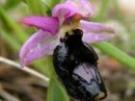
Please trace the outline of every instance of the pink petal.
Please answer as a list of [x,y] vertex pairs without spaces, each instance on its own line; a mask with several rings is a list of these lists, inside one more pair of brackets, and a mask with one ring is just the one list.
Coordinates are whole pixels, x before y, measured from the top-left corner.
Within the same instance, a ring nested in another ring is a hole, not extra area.
[[104,41],[112,39],[114,36],[113,34],[108,34],[104,33],[100,34],[92,33],[84,33],[83,36],[82,40],[87,43],[92,43]]
[[89,17],[93,15],[94,15],[94,7],[90,2],[89,0],[68,0],[65,2],[69,5],[72,5],[76,7],[78,10],[78,14],[79,14],[85,18]]
[[85,21],[83,20],[80,21],[80,26],[84,33],[83,37],[83,41],[89,43],[97,42],[102,41],[103,41],[111,39],[114,35],[114,29],[109,26],[105,24],[98,23]]
[[61,20],[62,19],[66,20],[67,19],[74,16],[75,15],[79,15],[85,18],[87,18],[93,15],[94,11],[92,6],[88,0],[67,0],[65,3],[59,4],[55,6],[52,12],[52,16],[57,17]]
[[81,20],[80,23],[80,25],[84,32],[89,32],[100,33],[104,32],[109,33],[114,33],[114,29],[108,25],[106,24],[99,23],[84,21],[86,20]]
[[53,17],[48,17],[34,16],[31,16],[27,17],[23,19],[22,20],[21,22],[29,26],[34,26],[43,30],[50,32],[52,34],[56,34],[58,32],[59,28],[59,23],[57,18]]
[[65,4],[59,4],[55,6],[52,12],[52,16],[57,17],[58,17],[61,23],[62,23],[69,18],[70,18],[75,15],[78,11],[77,8],[71,5]]
[[31,62],[44,56],[52,54],[52,53],[54,49],[57,44],[58,41],[56,40],[57,38],[57,36],[53,36],[48,32],[46,30],[46,32],[42,30],[39,31],[31,36],[29,40],[27,40],[25,44],[22,47],[20,51],[20,54],[19,54],[21,62],[23,65],[30,64]]

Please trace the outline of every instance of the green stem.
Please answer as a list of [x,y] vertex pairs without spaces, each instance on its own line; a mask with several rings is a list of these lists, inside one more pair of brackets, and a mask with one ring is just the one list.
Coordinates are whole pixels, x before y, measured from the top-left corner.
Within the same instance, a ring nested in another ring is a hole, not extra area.
[[127,66],[131,69],[135,69],[135,59],[128,55],[126,53],[119,49],[114,46],[113,45],[106,42],[101,42],[103,43],[95,44],[95,46],[103,52],[106,53],[117,60],[121,63]]

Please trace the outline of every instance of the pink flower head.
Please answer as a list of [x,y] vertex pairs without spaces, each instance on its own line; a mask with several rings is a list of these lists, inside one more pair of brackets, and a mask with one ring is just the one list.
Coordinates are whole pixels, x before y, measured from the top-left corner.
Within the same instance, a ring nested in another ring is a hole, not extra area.
[[90,3],[88,0],[68,0],[63,3],[59,4],[55,6],[52,12],[52,16],[58,17],[60,21],[62,17],[63,18],[65,19],[63,20],[68,20],[66,19],[74,17],[77,16],[79,16],[81,18],[87,18],[93,15],[94,13],[94,8]]
[[[75,27],[81,27],[79,28],[83,30],[83,39],[81,39],[85,42],[90,43],[101,41],[103,41],[109,39],[112,37],[112,34],[107,34],[113,32],[113,29],[107,25],[99,23],[91,22],[87,21],[86,18],[88,18],[92,16],[94,12],[94,8],[90,3],[88,0],[67,0],[63,3],[57,4],[52,11],[52,16],[48,17],[44,16],[33,16],[27,17],[22,20],[22,23],[29,26],[33,26],[39,29],[39,30],[28,39],[22,47],[19,54],[21,62],[24,65],[30,64],[33,60],[35,60],[44,56],[51,55],[54,49],[58,43],[59,41],[60,33],[59,35],[61,28],[67,23],[65,23],[67,20],[71,22],[71,23],[74,21],[68,19],[77,18],[78,22],[77,21],[78,25]],[[69,25],[66,26],[71,26],[71,24]]]

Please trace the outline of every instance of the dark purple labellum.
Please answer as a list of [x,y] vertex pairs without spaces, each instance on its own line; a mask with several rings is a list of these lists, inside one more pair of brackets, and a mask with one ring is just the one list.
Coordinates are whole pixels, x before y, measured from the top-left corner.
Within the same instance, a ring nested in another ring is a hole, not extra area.
[[65,37],[60,40],[60,44],[55,48],[53,56],[53,61],[56,73],[62,82],[66,89],[69,95],[76,99],[80,100],[81,101],[96,101],[105,98],[107,94],[104,84],[97,67],[97,63],[98,57],[96,53],[93,48],[82,42],[82,37],[83,33],[80,29],[76,29],[71,31],[72,35],[67,32]]

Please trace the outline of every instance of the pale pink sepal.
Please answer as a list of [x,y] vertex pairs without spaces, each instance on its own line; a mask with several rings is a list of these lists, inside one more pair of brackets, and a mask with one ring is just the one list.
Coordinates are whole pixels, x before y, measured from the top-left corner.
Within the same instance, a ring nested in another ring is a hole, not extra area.
[[101,33],[103,32],[108,33],[114,33],[114,29],[108,25],[106,24],[101,23],[91,22],[83,20],[81,20],[80,23],[80,25],[84,32],[88,32]]
[[42,30],[41,30],[37,32],[30,37],[25,43],[22,47],[20,51],[20,55],[19,53],[21,63],[23,64],[21,65],[25,65],[29,64],[36,59],[38,59],[45,56],[50,55],[52,54],[54,49],[58,43],[58,39],[57,36],[53,36],[48,32],[46,30],[46,32]]
[[106,41],[111,39],[115,36],[113,34],[101,33],[102,34],[92,33],[84,33],[83,36],[82,40],[84,41],[82,42],[91,43],[95,43],[103,41]]

